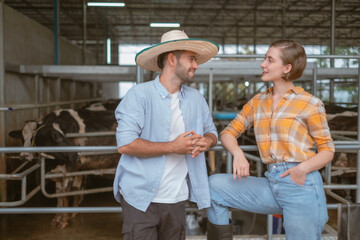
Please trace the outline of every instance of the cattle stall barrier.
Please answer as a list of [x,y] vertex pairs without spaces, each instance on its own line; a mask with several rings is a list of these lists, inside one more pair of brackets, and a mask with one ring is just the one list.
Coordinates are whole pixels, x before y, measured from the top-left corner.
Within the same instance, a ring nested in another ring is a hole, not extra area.
[[9,112],[20,110],[30,109],[34,109],[41,108],[57,106],[74,104],[79,103],[87,103],[93,101],[100,101],[105,100],[102,98],[93,98],[89,99],[85,99],[66,101],[61,101],[48,103],[36,104],[22,104],[10,105],[2,107],[0,107],[0,111]]
[[[122,212],[122,207],[66,207],[62,208],[52,207],[43,207],[45,208],[0,208],[0,214],[19,214],[42,213],[107,213]],[[73,147],[4,147],[0,148],[0,153],[40,152],[93,152],[102,151],[117,152],[117,146],[75,146]],[[32,170],[26,171],[20,174],[0,174],[0,179],[9,180],[9,179],[22,181],[22,201],[29,199],[39,191],[39,186],[32,190],[30,194],[26,196],[26,174]],[[355,150],[360,151],[360,143],[357,141],[350,141],[346,142],[343,141],[339,142],[335,142],[335,148],[338,150]],[[359,192],[360,188],[359,184],[354,185],[348,184],[333,184],[327,182],[323,185],[325,190],[338,189],[353,189]],[[272,226],[273,222],[272,215],[267,215],[267,239],[272,239]],[[244,152],[249,151],[257,151],[257,145],[242,145],[241,148]],[[42,182],[46,174],[43,175],[45,167],[44,165],[45,161],[43,159],[41,162],[33,166],[34,169],[40,168],[42,169]],[[247,153],[248,160],[256,161],[261,167],[260,159]],[[223,151],[224,149],[219,143],[210,150],[219,151]],[[227,151],[227,166],[231,166],[232,158],[231,154]],[[360,158],[358,154],[357,180],[359,178],[360,172]],[[331,162],[326,167],[326,179],[329,179],[328,174],[331,170]],[[337,209],[337,204],[327,204],[327,209]],[[187,208],[186,212],[193,212],[200,211],[195,208]],[[68,173],[64,174],[60,177],[73,176],[78,173]],[[227,167],[227,172],[231,172],[231,168]],[[235,210],[236,209],[231,209],[230,213]],[[57,197],[51,195],[48,197]],[[360,199],[356,198],[358,203]],[[110,186],[110,192],[112,189]],[[2,207],[5,205],[0,205]]]
[[[360,183],[359,172],[359,158],[360,148],[358,147],[359,143],[360,142],[356,142],[352,141],[349,146],[354,146],[356,147],[352,149],[344,148],[344,150],[356,150],[358,154],[357,167],[358,165],[357,178],[357,184],[355,185],[332,185],[330,184],[331,182],[326,181],[326,184],[324,186],[325,190],[338,189],[353,189],[357,190],[357,192],[356,201],[359,202],[360,194],[359,187]],[[313,89],[316,94],[316,84],[317,78],[319,74],[325,74],[322,70],[324,69],[319,69],[315,66],[310,70],[312,71],[313,79]],[[355,58],[360,60],[360,56],[346,56],[324,55],[322,56],[316,55],[312,56],[308,56],[308,58],[343,58]],[[346,73],[343,69],[338,70],[336,69],[329,69],[332,71],[329,71],[329,75],[336,76],[340,75],[343,73],[346,75],[353,75],[353,71],[354,69],[349,70],[350,73]],[[263,56],[261,55],[239,55],[241,59],[242,58],[247,58],[251,57],[256,58],[263,58]],[[210,66],[209,69],[209,75],[210,79],[214,79],[214,74],[213,67],[217,67],[215,66]],[[338,143],[336,146],[339,150],[343,148],[344,147],[346,143]],[[327,165],[326,167],[327,177],[332,177],[327,173],[332,170],[331,169],[331,165]],[[358,82],[360,82],[360,78],[359,74],[360,70],[360,63],[357,72]],[[334,204],[332,205],[328,205],[329,210],[330,209],[335,209],[336,205]],[[30,73],[25,71],[27,70],[22,69],[19,73],[29,74]],[[143,73],[140,68],[137,72],[138,75],[142,74],[143,76]],[[11,210],[19,210],[15,213],[20,213],[21,208],[16,208]],[[69,211],[73,212],[76,211],[76,208],[69,208]],[[36,74],[35,78],[39,77],[39,74],[41,77],[41,71]],[[0,208],[0,214],[3,213],[2,210],[6,210],[6,208]],[[6,152],[2,150],[5,148],[0,148],[0,151],[2,154]],[[7,175],[11,175],[9,174],[1,174],[0,177],[0,179],[4,179],[1,176]],[[91,152],[95,152],[94,147],[91,147]],[[231,160],[231,154],[230,157],[228,152],[228,154],[228,161]],[[235,57],[232,55],[228,55],[230,56],[225,55],[225,57]],[[141,82],[142,81],[137,78],[137,83]],[[358,138],[359,140],[360,138],[360,134],[357,134]],[[68,153],[69,149],[69,148],[65,149]],[[40,150],[34,150],[34,152],[38,152]],[[25,150],[23,149],[18,151],[21,152]],[[24,176],[23,175],[21,176],[16,176],[22,178]],[[215,72],[215,76],[219,73]],[[229,171],[229,163],[227,171]],[[104,208],[99,208],[99,210],[103,209],[104,211]],[[95,150],[98,151],[104,151],[104,150]],[[209,95],[211,92],[213,91],[209,91]],[[209,99],[213,99],[210,96]],[[105,151],[107,151],[110,149],[106,149]],[[25,182],[27,181],[25,180],[21,180]],[[343,202],[343,199],[339,200]],[[57,212],[57,208],[53,208],[56,210]],[[209,84],[210,88],[212,85]],[[39,191],[40,190],[34,189],[35,190]],[[242,146],[243,150],[245,149]],[[347,140],[349,139],[345,139],[343,140]],[[79,150],[75,150],[73,151],[77,151]],[[46,212],[46,209],[42,209],[45,210]],[[223,56],[218,56],[221,57]],[[339,146],[342,145],[344,146]],[[78,208],[81,209],[83,208]]]
[[[0,59],[1,74],[0,81],[0,119],[0,147],[5,147],[7,142],[6,135],[6,130],[9,128],[10,122],[7,118],[7,113],[19,110],[26,110],[34,109],[34,112],[27,111],[26,114],[30,115],[32,119],[39,119],[42,113],[40,108],[45,108],[48,113],[52,107],[64,105],[69,105],[72,109],[77,104],[93,101],[106,100],[108,97],[99,90],[100,84],[114,82],[125,81],[126,77],[120,77],[125,74],[133,74],[135,77],[135,71],[114,66],[85,66],[63,65],[25,65],[20,65],[6,64]],[[26,101],[10,100],[6,101],[6,95],[12,91],[6,91],[4,87],[5,80],[16,78],[16,82],[22,82],[22,86],[21,90],[28,94]],[[7,195],[7,187],[4,181],[0,181],[0,201],[6,201]],[[0,173],[6,174],[6,165],[5,154],[0,154]],[[79,96],[77,89],[84,89],[84,84],[87,88]],[[91,75],[90,78],[82,78],[85,74]],[[9,77],[4,78],[4,74],[9,74]],[[30,84],[25,83],[29,80]],[[65,93],[63,89],[67,89]],[[111,78],[106,77],[111,75]],[[21,103],[26,102],[26,104]]]

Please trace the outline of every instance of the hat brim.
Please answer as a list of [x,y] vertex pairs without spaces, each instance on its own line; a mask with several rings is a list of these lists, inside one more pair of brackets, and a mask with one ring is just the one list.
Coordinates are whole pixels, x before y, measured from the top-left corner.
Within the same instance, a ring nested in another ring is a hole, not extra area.
[[147,70],[160,72],[161,70],[157,64],[157,59],[160,54],[167,52],[178,50],[182,50],[191,51],[196,53],[197,60],[196,61],[198,65],[202,64],[208,61],[215,56],[216,56],[219,50],[218,44],[209,40],[201,39],[179,39],[181,40],[176,40],[164,42],[144,49],[137,54],[135,58],[136,63],[141,67]]

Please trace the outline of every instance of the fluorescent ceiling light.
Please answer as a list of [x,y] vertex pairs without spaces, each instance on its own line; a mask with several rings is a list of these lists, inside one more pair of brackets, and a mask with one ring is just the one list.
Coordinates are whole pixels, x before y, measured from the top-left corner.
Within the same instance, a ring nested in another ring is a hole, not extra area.
[[125,3],[119,2],[89,2],[88,1],[87,6],[98,7],[124,7],[125,5]]
[[150,27],[180,27],[180,23],[150,23]]
[[107,38],[107,64],[111,64],[111,42],[110,38]]

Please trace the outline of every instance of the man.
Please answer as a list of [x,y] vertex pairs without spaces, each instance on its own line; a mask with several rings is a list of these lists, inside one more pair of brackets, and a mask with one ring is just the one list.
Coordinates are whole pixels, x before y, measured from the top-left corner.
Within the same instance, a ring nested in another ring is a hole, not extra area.
[[218,45],[212,41],[197,39],[189,39],[185,32],[177,30],[172,30],[162,35],[161,43],[145,49],[137,54],[136,61],[139,66],[150,71],[158,71],[162,72],[155,80],[137,85],[130,90],[116,109],[115,113],[118,124],[116,135],[118,150],[122,155],[119,162],[114,182],[114,196],[122,204],[123,212],[123,239],[147,239],[152,240],[161,239],[172,240],[185,239],[185,201],[189,200],[197,203],[199,209],[210,207],[210,197],[204,152],[214,146],[217,142],[217,133],[206,101],[196,89],[189,87],[183,84],[194,82],[194,74],[199,65],[209,60],[218,53]]

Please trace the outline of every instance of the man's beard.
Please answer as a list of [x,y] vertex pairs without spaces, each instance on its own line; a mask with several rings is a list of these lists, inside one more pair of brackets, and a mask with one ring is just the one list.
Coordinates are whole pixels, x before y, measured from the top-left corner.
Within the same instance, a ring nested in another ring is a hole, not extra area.
[[[192,76],[188,75],[189,71],[192,70],[190,67],[187,71],[185,68],[182,64],[178,62],[177,64],[177,68],[175,72],[175,75],[182,80],[183,83],[193,83],[194,81],[194,76]],[[194,70],[193,68],[194,72],[195,74],[195,69]]]

